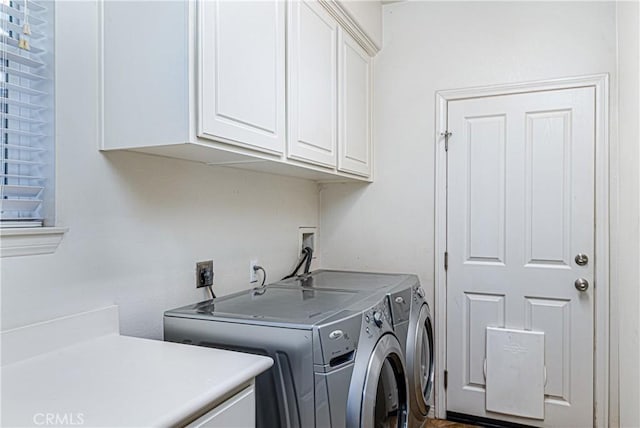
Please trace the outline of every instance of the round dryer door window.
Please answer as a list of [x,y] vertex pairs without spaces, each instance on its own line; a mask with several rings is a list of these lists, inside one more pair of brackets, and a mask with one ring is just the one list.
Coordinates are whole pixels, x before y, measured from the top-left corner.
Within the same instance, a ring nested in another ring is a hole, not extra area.
[[381,339],[376,346],[370,360],[369,371],[365,385],[365,392],[363,396],[370,398],[365,398],[362,404],[362,415],[361,426],[376,428],[405,428],[407,424],[407,388],[401,348],[396,338],[389,333]]
[[426,403],[429,400],[431,393],[433,382],[434,367],[433,360],[433,350],[432,346],[433,342],[433,332],[431,323],[431,319],[427,316],[422,329],[421,350],[419,354],[421,359],[420,364],[420,382],[422,395]]
[[428,401],[431,395],[434,377],[433,348],[433,331],[431,319],[429,313],[428,307],[425,303],[420,310],[418,321],[414,326],[413,335],[413,349],[408,349],[408,366],[411,373],[409,374],[410,382],[410,389],[412,401],[412,407],[417,410],[425,417],[429,410]]

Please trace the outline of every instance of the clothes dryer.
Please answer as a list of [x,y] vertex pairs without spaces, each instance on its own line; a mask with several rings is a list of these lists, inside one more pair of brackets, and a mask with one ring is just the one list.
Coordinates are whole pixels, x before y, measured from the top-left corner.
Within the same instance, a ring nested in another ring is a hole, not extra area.
[[408,289],[391,291],[390,296],[392,317],[395,319],[406,316],[408,311],[407,336],[398,334],[403,340],[409,385],[409,400],[410,404],[409,427],[418,428],[425,424],[433,399],[432,395],[435,370],[434,362],[433,333],[433,322],[428,304],[425,298],[423,289],[417,284]]
[[408,385],[402,347],[394,332],[388,298],[384,293],[365,297],[356,291],[283,287],[273,286],[246,291],[165,312],[164,321],[165,340],[267,355],[275,361],[272,368],[256,378],[256,421],[258,427],[340,428],[347,427],[361,428],[380,427],[406,428],[409,414],[408,403]]

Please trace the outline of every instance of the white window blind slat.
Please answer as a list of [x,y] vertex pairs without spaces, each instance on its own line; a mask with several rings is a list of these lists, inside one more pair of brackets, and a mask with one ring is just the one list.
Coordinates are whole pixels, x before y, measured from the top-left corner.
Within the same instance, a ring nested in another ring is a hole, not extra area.
[[5,196],[9,198],[14,197],[27,196],[36,198],[45,187],[39,186],[30,186],[22,185],[24,186],[14,185],[0,185],[0,194],[4,200]]
[[18,129],[5,128],[4,131],[5,135],[13,135],[18,136],[29,137],[33,139],[42,138],[46,135]]
[[[40,110],[44,109],[43,105],[38,104],[34,104],[14,99],[8,98],[4,98],[0,97],[0,104],[5,104],[10,107],[21,108],[21,109]],[[6,111],[15,111],[10,109]],[[2,85],[0,85],[0,89],[2,89]]]
[[[15,22],[12,22],[4,18],[0,18],[0,32],[6,32],[10,30],[19,33],[23,30],[23,26]],[[39,31],[37,27],[31,28],[31,39],[35,40],[44,38],[45,34]]]
[[[45,148],[36,146],[36,147],[25,145],[6,144],[1,146],[4,150],[6,154],[6,151],[23,151],[38,152],[42,152],[46,150]],[[8,157],[11,155],[5,155]]]
[[45,123],[41,120],[37,119],[27,116],[23,116],[12,114],[4,114],[4,118],[7,120],[21,122],[33,124],[40,124]]
[[42,162],[37,162],[29,160],[12,159],[8,158],[3,161],[11,165],[19,165],[36,166],[40,166],[45,164]]
[[[3,1],[4,5],[8,14],[15,19],[22,21],[25,19],[24,7],[25,3],[24,0],[20,0],[16,1]],[[29,23],[32,26],[45,24],[47,22],[32,13],[38,11],[40,12],[44,10],[44,7],[32,2],[27,2],[28,5]]]
[[8,82],[4,82],[4,89],[15,91],[23,94],[43,96],[47,94],[43,91],[32,88],[23,84],[17,84]]
[[37,182],[46,180],[46,178],[42,176],[35,176],[16,174],[6,173],[2,173],[4,174],[0,174],[0,179],[13,179],[21,182],[24,181]]
[[17,68],[6,67],[5,72],[13,78],[23,78],[35,81],[42,81],[45,77],[41,75],[30,72],[28,69],[23,70],[15,69]]
[[[52,46],[52,13],[43,3],[30,0],[0,0],[0,167],[0,227],[23,227],[43,225],[44,215],[43,203],[53,191],[50,187],[52,142]],[[53,1],[47,4],[53,7]]]
[[[0,210],[10,212],[32,212],[32,216],[21,216],[26,217],[33,219],[38,218],[33,212],[37,209],[39,205],[42,201],[38,199],[12,199],[6,198],[0,200]],[[11,218],[20,218],[20,216],[16,217]]]
[[[33,68],[39,68],[44,66],[43,62],[29,57],[25,55],[21,55],[21,53],[15,52],[11,49],[7,49],[8,45],[7,43],[3,43],[3,57],[11,63],[16,64],[24,65]],[[28,51],[24,51],[28,53]]]
[[[28,4],[28,8],[30,12],[33,11],[43,11],[47,9],[47,7],[41,2],[34,2],[30,1]],[[25,3],[21,0],[21,2],[12,2],[8,0],[1,0],[7,7],[15,9],[17,8],[14,5],[22,3],[23,6],[24,4]],[[19,10],[23,10],[20,8],[16,9]]]
[[[18,49],[19,47],[19,41],[14,39],[9,38],[5,38],[5,39],[0,41],[1,43],[5,44],[11,48],[15,48]],[[30,50],[30,52],[35,54],[42,53],[43,49],[31,46],[29,50]]]

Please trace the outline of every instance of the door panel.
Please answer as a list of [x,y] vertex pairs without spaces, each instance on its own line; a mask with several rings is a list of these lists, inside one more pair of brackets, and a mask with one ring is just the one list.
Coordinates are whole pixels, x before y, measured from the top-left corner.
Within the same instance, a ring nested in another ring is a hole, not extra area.
[[[446,410],[531,425],[560,426],[590,426],[593,422],[593,298],[594,211],[595,95],[592,87],[451,101],[448,106],[448,127],[452,134],[449,140],[447,184],[447,249],[449,256],[447,276],[447,368],[449,375]],[[485,411],[485,378],[484,369],[486,330],[488,326],[541,331],[545,333],[545,363],[547,374],[545,389],[545,420],[536,420]],[[574,280],[585,278],[592,285],[582,293],[574,287]],[[591,259],[584,267],[573,260],[577,253],[586,253]]]
[[321,5],[315,2],[296,1],[289,3],[289,48],[288,55],[289,81],[290,135],[288,141],[288,157],[335,168],[337,157],[336,151],[337,139],[337,23]]
[[468,173],[467,223],[466,246],[466,263],[494,263],[503,264],[505,247],[504,239],[505,219],[504,213],[505,201],[505,119],[503,115],[489,117],[472,117],[466,118],[465,122],[467,129]]
[[557,112],[530,113],[526,115],[526,200],[526,260],[529,265],[553,265],[569,267],[570,263],[570,243],[569,226],[571,221],[569,208],[571,199],[569,154],[571,129],[570,110]]
[[464,357],[463,366],[465,375],[464,380],[464,388],[484,391],[485,382],[484,375],[484,359],[486,354],[485,339],[485,326],[505,327],[505,302],[504,295],[493,295],[467,292],[464,296],[464,312],[463,316],[465,321],[464,330]]
[[265,1],[234,2],[226,1],[199,1],[199,85],[198,136],[212,139],[223,138],[251,148],[274,153],[284,152],[285,131],[285,7],[283,2],[275,0]]
[[570,404],[570,367],[571,363],[570,342],[571,329],[570,324],[570,308],[571,302],[567,300],[558,300],[525,298],[525,330],[545,331],[545,358],[547,374],[547,382],[545,386],[545,394],[548,399],[557,399]]
[[371,172],[371,59],[362,47],[344,30],[339,30],[339,37],[339,103],[339,147],[338,170],[369,177]]

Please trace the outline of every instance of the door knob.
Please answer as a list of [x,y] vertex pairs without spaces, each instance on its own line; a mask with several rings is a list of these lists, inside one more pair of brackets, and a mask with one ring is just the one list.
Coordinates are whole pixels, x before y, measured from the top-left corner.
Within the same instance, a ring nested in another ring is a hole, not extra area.
[[575,256],[575,261],[579,266],[583,266],[587,264],[588,262],[588,257],[586,254],[580,253]]
[[578,278],[575,282],[574,284],[576,289],[579,291],[584,292],[589,288],[589,283],[586,279],[582,278]]

